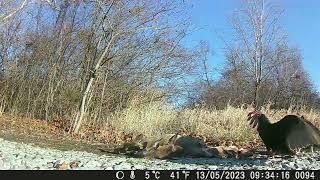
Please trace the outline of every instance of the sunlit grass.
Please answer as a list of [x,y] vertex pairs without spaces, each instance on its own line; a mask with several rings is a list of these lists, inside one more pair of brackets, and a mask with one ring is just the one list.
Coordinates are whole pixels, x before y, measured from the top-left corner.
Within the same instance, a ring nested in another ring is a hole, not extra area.
[[[209,110],[204,108],[188,109],[178,112],[172,110],[169,106],[159,102],[141,106],[133,106],[121,111],[115,113],[108,118],[108,124],[117,129],[129,133],[139,134],[141,133],[149,137],[160,136],[167,133],[187,132],[219,141],[248,142],[253,141],[258,138],[257,132],[248,125],[247,114],[253,109],[249,108],[237,108],[229,106],[222,110]],[[280,120],[283,117],[288,114],[302,115],[318,127],[320,124],[320,112],[318,111],[301,109],[297,111],[295,111],[290,108],[286,110],[273,110],[265,106],[261,111],[266,114],[269,119],[273,122]]]

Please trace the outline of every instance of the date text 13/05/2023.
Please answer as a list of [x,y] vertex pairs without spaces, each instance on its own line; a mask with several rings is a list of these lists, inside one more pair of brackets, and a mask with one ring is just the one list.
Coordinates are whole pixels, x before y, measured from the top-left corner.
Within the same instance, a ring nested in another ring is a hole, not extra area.
[[177,180],[191,180],[220,179],[247,179],[251,180],[268,179],[308,179],[313,180],[320,179],[320,172],[315,170],[158,170],[160,171],[154,170],[138,170],[132,171],[117,171],[115,175],[115,179],[144,179],[149,180],[154,179],[159,180],[163,179],[168,180],[168,179]]

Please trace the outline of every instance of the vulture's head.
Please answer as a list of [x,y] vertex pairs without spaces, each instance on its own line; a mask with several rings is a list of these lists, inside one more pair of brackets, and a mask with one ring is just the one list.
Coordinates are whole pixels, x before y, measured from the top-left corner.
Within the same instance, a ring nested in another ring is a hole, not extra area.
[[248,117],[249,124],[252,128],[256,128],[258,125],[260,117],[263,115],[260,111],[256,110],[255,111],[248,113],[247,117]]

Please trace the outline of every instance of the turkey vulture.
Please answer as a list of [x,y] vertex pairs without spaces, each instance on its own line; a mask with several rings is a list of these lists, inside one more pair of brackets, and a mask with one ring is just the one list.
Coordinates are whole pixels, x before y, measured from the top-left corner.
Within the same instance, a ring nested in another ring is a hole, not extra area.
[[257,130],[259,135],[266,147],[268,151],[272,150],[274,152],[285,154],[294,154],[294,150],[299,149],[310,147],[312,148],[315,145],[320,145],[320,133],[319,129],[310,122],[304,119],[304,117],[299,117],[295,115],[287,115],[279,121],[275,123],[271,123],[269,119],[265,115],[258,111],[253,111],[248,114],[248,120],[250,120],[250,124],[254,129],[257,125]]

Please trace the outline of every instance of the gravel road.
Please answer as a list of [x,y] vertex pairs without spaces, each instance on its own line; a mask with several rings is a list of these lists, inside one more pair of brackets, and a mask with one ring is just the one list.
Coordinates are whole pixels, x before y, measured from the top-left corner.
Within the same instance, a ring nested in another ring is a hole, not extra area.
[[27,144],[8,141],[0,138],[0,169],[25,169],[29,170],[64,169],[91,170],[129,170],[134,169],[163,170],[170,169],[179,170],[186,169],[190,170],[195,169],[199,170],[200,169],[222,170],[229,169],[235,170],[246,169],[273,170],[284,169],[305,169],[320,170],[320,152],[307,153],[291,158],[275,158],[267,159],[262,156],[254,159],[239,159],[195,158],[188,158],[168,160],[152,160],[133,158],[129,158],[124,156],[106,155],[101,155],[87,152],[75,151],[63,151],[38,147]]

